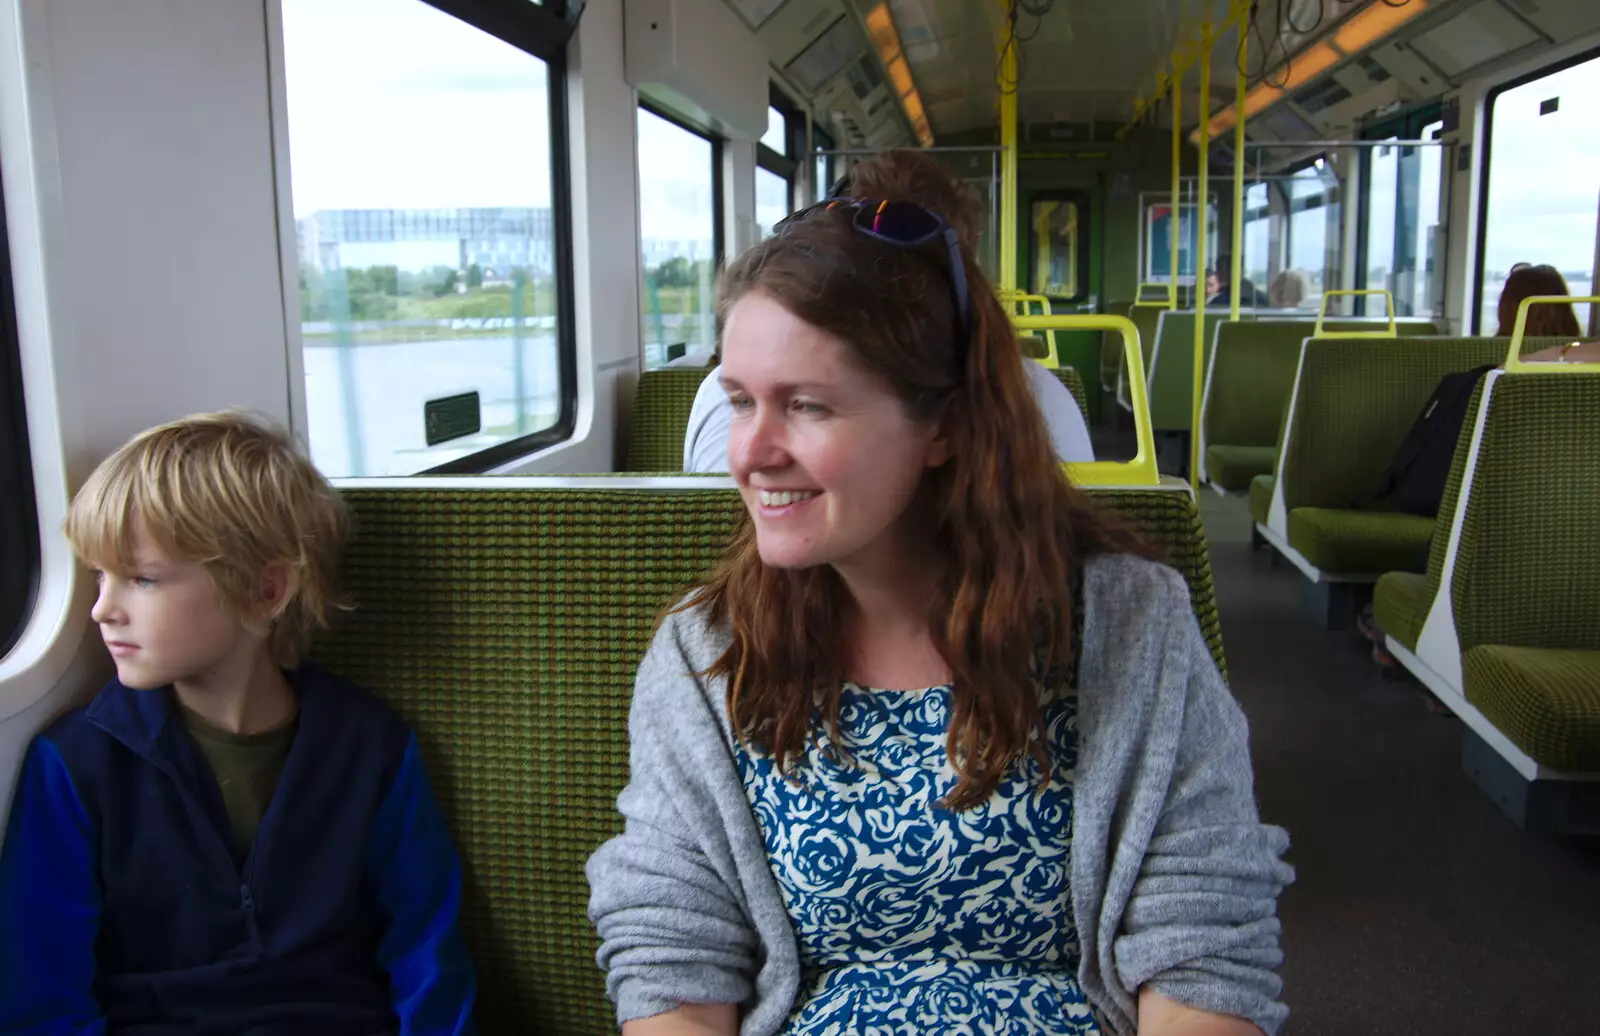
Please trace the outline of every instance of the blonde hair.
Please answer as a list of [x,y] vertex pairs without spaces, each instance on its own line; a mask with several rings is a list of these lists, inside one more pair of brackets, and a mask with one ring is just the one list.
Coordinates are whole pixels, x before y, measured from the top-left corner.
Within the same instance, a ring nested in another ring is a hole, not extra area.
[[202,565],[222,597],[245,621],[259,595],[267,567],[281,564],[288,574],[283,595],[257,632],[266,636],[277,664],[293,667],[304,656],[316,631],[327,626],[342,603],[335,588],[336,567],[349,526],[348,512],[338,494],[295,447],[287,432],[257,416],[238,410],[189,416],[140,433],[100,464],[73,499],[64,528],[75,553],[89,565],[124,576],[133,574],[136,535],[141,532],[174,561]]

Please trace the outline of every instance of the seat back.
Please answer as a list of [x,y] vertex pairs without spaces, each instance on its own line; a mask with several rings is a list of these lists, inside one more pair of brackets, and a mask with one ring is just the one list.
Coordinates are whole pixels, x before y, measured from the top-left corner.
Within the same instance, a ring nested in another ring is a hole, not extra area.
[[[1392,457],[1443,375],[1501,361],[1509,341],[1503,338],[1427,337],[1387,339],[1329,337],[1305,341],[1281,439],[1276,482],[1285,513],[1299,507],[1347,508],[1375,496]],[[1557,342],[1544,340],[1527,344],[1530,351]]]
[[[358,607],[314,649],[314,658],[390,701],[417,733],[429,775],[462,859],[465,884],[460,923],[479,974],[478,1024],[487,1033],[615,1034],[616,1026],[594,958],[596,939],[586,917],[585,860],[621,826],[614,802],[628,774],[627,719],[635,671],[661,609],[697,583],[722,554],[742,511],[727,479],[680,476],[674,479],[433,477],[402,488],[343,488],[357,525],[344,562],[344,583]],[[1220,668],[1224,663],[1208,553],[1195,502],[1186,487],[1170,482],[1160,488],[1092,491],[1091,497],[1166,551],[1188,582],[1197,616]]]
[[[1101,388],[1107,391],[1116,391],[1117,373],[1122,361],[1122,344],[1120,335],[1109,331],[1103,332],[1099,357],[1099,371]],[[1129,316],[1134,304],[1132,300],[1115,300],[1107,304],[1104,310],[1105,314],[1125,317]]]
[[[1224,320],[1216,325],[1205,387],[1202,420],[1204,441],[1207,445],[1254,446],[1275,446],[1284,410],[1294,384],[1302,342],[1311,336],[1316,322],[1309,320]],[[1399,321],[1396,327],[1402,336],[1435,334],[1438,330],[1432,321]],[[1328,321],[1331,330],[1359,329],[1354,322]]]
[[682,471],[685,438],[693,401],[701,383],[708,375],[709,369],[702,367],[649,369],[641,374],[634,399],[624,470],[632,472]]
[[[1161,307],[1140,305],[1131,307],[1129,317],[1139,334],[1142,362],[1145,372],[1149,370],[1156,339],[1157,327],[1162,315],[1169,311]],[[1125,409],[1132,410],[1127,380],[1126,355],[1122,353],[1119,339],[1117,386],[1118,403]]]
[[[1451,604],[1461,652],[1483,644],[1518,647],[1600,649],[1600,433],[1600,373],[1518,374],[1496,372],[1488,388],[1489,399],[1470,479],[1463,491],[1465,505],[1451,577]],[[1458,451],[1451,479],[1459,484],[1467,453],[1465,442]],[[1437,593],[1438,579],[1430,562],[1430,589]],[[1474,426],[1468,424],[1462,438],[1469,441]],[[1454,506],[1440,515],[1454,515]]]
[[[1152,421],[1156,431],[1185,431],[1191,427],[1193,410],[1195,313],[1191,310],[1174,310],[1162,313],[1159,319],[1155,345],[1147,367]],[[1204,317],[1202,370],[1208,360],[1215,327],[1226,317],[1226,312],[1208,311]]]
[[1091,415],[1087,394],[1082,375],[1076,367],[1069,365],[1064,365],[1051,371],[1063,385],[1070,392],[1086,421]]

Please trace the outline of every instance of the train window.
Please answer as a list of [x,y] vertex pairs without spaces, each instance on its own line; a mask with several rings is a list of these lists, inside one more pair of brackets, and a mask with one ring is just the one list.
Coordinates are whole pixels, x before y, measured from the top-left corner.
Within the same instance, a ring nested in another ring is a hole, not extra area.
[[1321,158],[1297,171],[1282,185],[1289,213],[1287,224],[1287,246],[1288,268],[1299,271],[1304,276],[1306,293],[1302,305],[1317,306],[1324,290],[1339,287],[1341,206],[1339,182]]
[[7,233],[3,209],[0,203],[0,658],[4,657],[19,638],[32,609],[40,565],[40,545],[23,396],[20,354],[13,296]]
[[830,135],[818,129],[813,129],[812,137],[814,149],[813,156],[813,198],[817,201],[825,200],[837,177],[835,171],[838,162],[837,158],[826,153],[834,149],[836,145]]
[[769,107],[767,129],[757,146],[756,197],[756,217],[764,236],[770,233],[775,223],[794,210],[795,184],[799,167],[796,157],[800,150],[795,130],[799,121],[786,98],[774,90],[772,94],[773,102]]
[[[1519,262],[1551,265],[1561,272],[1572,294],[1592,295],[1600,202],[1596,190],[1596,174],[1600,167],[1600,136],[1593,131],[1593,101],[1600,96],[1600,52],[1590,52],[1564,64],[1500,86],[1487,96],[1486,156],[1480,218],[1477,325],[1480,334],[1498,331],[1497,309],[1501,290],[1512,267]],[[1589,325],[1589,306],[1575,306],[1581,325]]]
[[653,367],[665,364],[669,345],[683,344],[688,353],[709,353],[714,345],[713,287],[719,256],[718,182],[719,152],[717,141],[653,109],[642,107],[637,112],[639,167],[640,233],[644,277],[643,320],[644,366]]
[[764,236],[769,235],[777,222],[789,214],[791,210],[791,185],[787,179],[765,168],[758,167],[756,171],[756,218]]
[[1029,292],[1071,302],[1083,301],[1088,294],[1087,197],[1080,192],[1047,193],[1033,195],[1029,225],[1030,249]]
[[[1361,148],[1359,155],[1362,171],[1356,287],[1390,290],[1398,315],[1426,315],[1434,310],[1428,287],[1434,264],[1444,258],[1433,254],[1439,217],[1442,146],[1435,144],[1402,145],[1400,141],[1434,141],[1442,128],[1438,105],[1430,105],[1371,126],[1363,134],[1377,146]],[[1380,316],[1386,310],[1382,299],[1368,296],[1360,300],[1367,316]]]
[[[452,5],[477,12],[457,17],[421,0],[283,0],[284,47],[309,446],[315,463],[331,477],[481,470],[565,438],[573,423],[577,390],[571,315],[570,260],[559,17],[535,5]],[[475,401],[453,435],[441,439],[428,405],[446,397]],[[453,146],[428,128],[448,127],[448,138],[471,146]]]

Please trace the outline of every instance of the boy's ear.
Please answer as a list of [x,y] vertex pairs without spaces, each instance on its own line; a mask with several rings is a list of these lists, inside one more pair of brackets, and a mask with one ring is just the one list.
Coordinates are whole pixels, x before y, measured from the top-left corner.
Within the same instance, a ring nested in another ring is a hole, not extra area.
[[264,568],[258,594],[258,604],[262,618],[274,619],[280,614],[295,588],[295,574],[291,566],[283,562],[271,562]]

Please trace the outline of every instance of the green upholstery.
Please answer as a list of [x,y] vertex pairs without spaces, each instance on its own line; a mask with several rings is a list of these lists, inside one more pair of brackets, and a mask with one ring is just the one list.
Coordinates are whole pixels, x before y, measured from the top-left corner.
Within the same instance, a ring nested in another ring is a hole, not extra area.
[[1288,542],[1315,567],[1330,574],[1374,575],[1392,571],[1424,571],[1434,524],[1433,519],[1407,514],[1347,509],[1297,508],[1288,514]]
[[[1193,408],[1195,315],[1193,311],[1169,311],[1160,319],[1157,345],[1147,366],[1152,424],[1155,431],[1188,431],[1192,424]],[[1204,319],[1202,363],[1202,372],[1209,359],[1215,327],[1226,316],[1225,312],[1207,312]]]
[[[1275,456],[1283,414],[1293,388],[1302,342],[1315,331],[1315,320],[1224,321],[1217,328],[1209,375],[1203,423],[1207,447],[1218,446],[1266,448]],[[1224,465],[1219,469],[1228,481],[1212,473],[1208,458],[1208,478],[1229,491],[1244,491],[1255,474],[1271,472],[1270,466],[1252,471]],[[1438,331],[1433,321],[1397,321],[1397,332],[1402,335],[1432,335]],[[1370,328],[1370,323],[1328,321],[1328,330]]]
[[314,654],[333,669],[386,697],[416,730],[434,788],[462,856],[465,879],[462,924],[481,981],[476,1018],[485,1033],[615,1034],[616,1026],[593,955],[597,945],[585,914],[588,890],[582,866],[591,852],[621,826],[614,800],[627,775],[626,724],[633,676],[660,607],[697,581],[725,546],[741,506],[732,491],[649,492],[634,490],[357,490],[345,493],[359,525],[344,563],[345,582],[358,606]]
[[709,371],[703,367],[649,369],[641,374],[635,395],[624,471],[630,472],[681,471],[687,426],[695,394]]
[[1314,552],[1341,565],[1328,571],[1376,577],[1389,570],[1421,570],[1420,555],[1407,552],[1426,548],[1420,520],[1381,520],[1373,512],[1349,512],[1346,520],[1334,526],[1326,516],[1296,523],[1295,512],[1302,508],[1343,509],[1375,497],[1388,464],[1440,379],[1447,374],[1503,360],[1508,341],[1494,338],[1361,339],[1333,337],[1306,342],[1293,412],[1289,415],[1283,467],[1277,472],[1289,517],[1288,544],[1310,560]]
[[[1122,363],[1122,339],[1120,333],[1102,332],[1099,368],[1101,387],[1107,391],[1115,391],[1118,371]],[[1109,303],[1103,311],[1108,315],[1128,317],[1133,309],[1133,300],[1117,300]]]
[[[1347,507],[1375,496],[1389,462],[1442,376],[1503,360],[1508,342],[1505,338],[1360,339],[1333,337],[1307,342],[1294,413],[1290,415],[1284,468],[1276,474],[1282,482],[1286,507]],[[1557,339],[1539,339],[1530,349],[1560,343]]]
[[1373,599],[1374,619],[1379,629],[1414,652],[1433,597],[1429,592],[1429,579],[1428,575],[1406,572],[1387,572],[1376,583]]
[[1065,365],[1051,371],[1072,395],[1081,413],[1087,422],[1090,413],[1085,385],[1081,374],[1075,366]]
[[[585,860],[620,825],[614,799],[628,776],[626,725],[634,674],[660,609],[698,581],[721,554],[742,510],[736,493],[728,490],[497,489],[350,489],[344,493],[358,524],[344,561],[344,583],[358,606],[313,650],[317,660],[385,697],[417,731],[430,778],[461,855],[465,880],[461,924],[480,978],[477,1021],[485,1033],[615,1034],[616,1028],[594,957],[596,938],[586,918]],[[1161,490],[1093,490],[1088,495],[1164,550],[1189,583],[1198,620],[1220,668],[1225,666],[1208,552],[1197,509],[1188,493]]]
[[1146,541],[1163,549],[1165,561],[1181,573],[1188,582],[1197,619],[1223,678],[1227,676],[1221,632],[1220,616],[1216,604],[1207,540],[1198,507],[1188,491],[1130,489],[1126,490],[1090,490],[1086,493],[1096,505],[1110,509]]
[[1271,501],[1275,488],[1275,477],[1271,475],[1260,475],[1252,479],[1249,488],[1249,508],[1253,521],[1263,525],[1267,524]]
[[1269,477],[1277,459],[1277,450],[1275,446],[1208,445],[1204,460],[1207,476],[1212,483],[1231,492],[1237,492],[1247,490],[1255,478],[1265,475]]
[[[1149,306],[1136,306],[1131,309],[1129,316],[1139,335],[1142,363],[1147,377],[1150,369],[1152,354],[1155,346],[1157,326],[1162,313],[1167,312],[1164,308]],[[1118,398],[1124,409],[1131,409],[1131,397],[1127,390],[1126,354],[1120,354],[1118,362]]]
[[1456,510],[1467,458],[1470,452],[1471,431],[1480,407],[1483,385],[1481,380],[1473,391],[1467,410],[1468,417],[1458,441],[1442,495],[1436,526],[1439,533],[1431,539],[1425,576],[1409,572],[1389,572],[1380,577],[1374,591],[1374,618],[1379,628],[1411,649],[1415,649],[1428,613],[1439,590],[1449,538],[1448,531]]
[[1571,772],[1600,772],[1600,650],[1543,649],[1482,644],[1466,651],[1462,657],[1465,696],[1491,723],[1534,760],[1557,770]]

